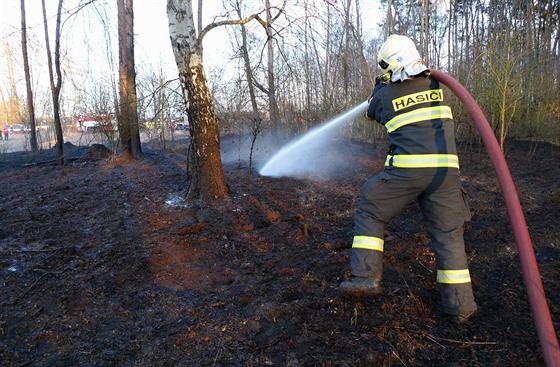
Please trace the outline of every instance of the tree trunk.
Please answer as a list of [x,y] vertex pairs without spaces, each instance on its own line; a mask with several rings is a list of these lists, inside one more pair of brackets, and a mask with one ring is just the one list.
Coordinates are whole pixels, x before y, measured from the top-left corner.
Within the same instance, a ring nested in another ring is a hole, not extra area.
[[392,0],[388,0],[387,3],[387,20],[385,25],[384,34],[384,40],[388,38],[394,31],[394,20],[392,14]]
[[38,149],[36,130],[35,112],[34,108],[33,95],[31,84],[30,70],[29,63],[27,43],[27,30],[26,23],[25,0],[20,0],[21,10],[22,43],[22,47],[24,67],[25,78],[27,91],[27,98],[28,114],[31,132],[30,136],[30,140],[31,150],[35,153]]
[[[17,88],[17,79],[14,72],[15,60],[12,49],[6,42],[3,46],[4,50],[2,57],[5,61],[6,59],[7,74],[2,76],[8,80],[3,81],[8,83],[7,98],[3,95],[1,87],[0,89],[2,106],[6,106],[4,113],[0,113],[0,118],[4,118],[5,122],[17,121],[21,114],[21,103]],[[1,108],[0,112],[2,112]]]
[[265,0],[266,12],[266,25],[267,42],[268,74],[268,91],[270,114],[270,120],[272,124],[276,127],[276,131],[279,131],[280,117],[279,111],[276,98],[276,92],[274,68],[274,52],[272,30],[271,26],[272,18],[270,8],[270,0]]
[[136,78],[134,52],[133,22],[134,18],[133,13],[133,0],[118,0],[118,22],[119,44],[119,77],[120,105],[118,118],[119,124],[119,132],[121,140],[123,156],[126,160],[142,153],[140,141],[137,107]]
[[[247,85],[252,108],[253,117],[257,118],[259,117],[259,113],[253,80],[253,71],[251,66],[248,48],[247,35],[246,27],[243,23],[241,26],[241,42],[240,51],[243,61],[245,72],[247,79]],[[237,13],[240,20],[241,20],[243,16],[241,6],[241,1],[237,0],[235,6],[235,10]]]
[[[197,26],[198,34],[201,34],[203,26],[203,22],[202,18],[203,14],[203,0],[198,0],[198,7],[197,22]],[[202,60],[203,58],[203,48],[201,44],[200,49],[200,53]]]
[[420,38],[420,45],[422,57],[423,62],[427,65],[429,65],[429,53],[428,49],[429,41],[429,0],[422,0],[420,16],[421,21]]
[[202,199],[203,203],[210,204],[229,197],[228,189],[223,172],[220,149],[220,136],[212,98],[207,83],[200,53],[200,45],[196,35],[192,7],[192,0],[168,0],[167,9],[171,42],[188,111],[192,141],[192,155],[194,169],[191,189],[188,195],[195,195]]
[[55,82],[53,72],[53,67],[48,32],[48,26],[46,12],[45,0],[42,0],[43,16],[47,55],[47,59],[49,71],[49,76],[53,102],[54,125],[55,127],[58,161],[59,165],[64,165],[63,135],[60,117],[60,94],[62,83],[62,75],[60,65],[60,51],[61,19],[61,13],[63,0],[59,0],[58,4],[55,37],[55,67],[57,76],[56,85]]

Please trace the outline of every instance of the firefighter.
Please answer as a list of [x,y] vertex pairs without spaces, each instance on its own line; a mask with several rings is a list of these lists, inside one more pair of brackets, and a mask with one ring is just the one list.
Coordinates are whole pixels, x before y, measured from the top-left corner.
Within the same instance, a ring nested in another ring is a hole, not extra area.
[[378,62],[383,74],[377,78],[365,117],[376,121],[385,126],[390,146],[383,171],[363,184],[361,196],[355,215],[355,225],[350,264],[352,279],[341,283],[339,288],[342,292],[353,295],[381,295],[382,263],[384,244],[384,234],[387,223],[407,205],[416,199],[423,215],[436,257],[437,276],[436,281],[442,300],[444,313],[457,323],[466,323],[477,311],[468,268],[463,236],[463,222],[470,220],[470,212],[464,197],[459,176],[459,164],[456,149],[452,112],[449,106],[450,90],[431,77],[428,69],[423,63],[414,43],[410,38],[400,35],[391,35],[379,50]]

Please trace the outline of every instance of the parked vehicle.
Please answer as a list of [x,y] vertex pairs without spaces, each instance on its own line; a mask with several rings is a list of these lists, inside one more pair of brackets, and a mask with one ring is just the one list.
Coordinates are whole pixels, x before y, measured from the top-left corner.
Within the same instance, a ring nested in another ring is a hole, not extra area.
[[115,131],[118,130],[118,124],[114,115],[106,115],[104,116],[80,116],[75,119],[75,126],[78,131],[85,132]]
[[187,119],[183,117],[181,117],[172,121],[171,126],[172,129],[177,130],[188,130],[189,128],[189,124]]
[[176,124],[176,128],[174,129],[179,130],[187,130],[189,128],[189,124],[187,123],[180,122]]
[[19,132],[26,132],[30,131],[30,128],[22,124],[10,124],[12,125],[8,125],[10,132],[18,133]]

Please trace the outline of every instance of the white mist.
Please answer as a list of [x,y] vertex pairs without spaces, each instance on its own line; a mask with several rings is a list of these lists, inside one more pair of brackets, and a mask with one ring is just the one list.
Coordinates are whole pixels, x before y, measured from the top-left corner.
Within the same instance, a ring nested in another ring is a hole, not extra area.
[[327,171],[334,167],[328,167],[321,157],[329,153],[329,144],[331,141],[331,136],[340,125],[355,116],[365,111],[368,105],[367,101],[364,102],[320,126],[316,127],[312,129],[304,135],[290,142],[283,147],[260,169],[259,174],[263,176],[270,176],[275,177],[304,175],[313,172]]

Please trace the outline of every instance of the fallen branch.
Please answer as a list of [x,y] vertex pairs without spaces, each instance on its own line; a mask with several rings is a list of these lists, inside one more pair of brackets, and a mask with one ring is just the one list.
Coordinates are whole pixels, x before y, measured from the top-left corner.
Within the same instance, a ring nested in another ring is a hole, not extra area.
[[64,273],[67,269],[66,268],[62,270],[58,271],[50,271],[42,269],[36,268],[37,269],[32,269],[32,271],[37,272],[44,273],[42,274],[60,275]]
[[[23,164],[22,167],[26,168],[28,167],[46,165],[51,165],[58,164],[58,159],[54,159],[52,160],[48,160],[35,162]],[[79,160],[82,158],[74,157],[68,157],[70,158],[65,158],[66,162],[74,162]]]
[[[32,284],[22,293],[10,301],[6,301],[1,304],[1,306],[8,304],[14,305],[17,301],[23,297],[33,289],[42,279],[48,275],[58,275],[62,274],[68,270],[68,268],[64,268],[63,270],[57,272],[47,271],[46,271]],[[36,270],[38,269],[34,269],[34,271]]]
[[417,331],[409,330],[403,327],[394,326],[395,329],[399,329],[410,333],[424,336],[435,343],[443,347],[445,347],[436,341],[442,341],[454,344],[469,345],[498,345],[498,342],[483,342],[465,341],[459,340],[440,337],[435,336],[428,333],[424,331]]
[[37,253],[54,252],[67,249],[69,247],[59,247],[61,248],[45,249],[23,249],[14,251],[14,252],[19,253]]

